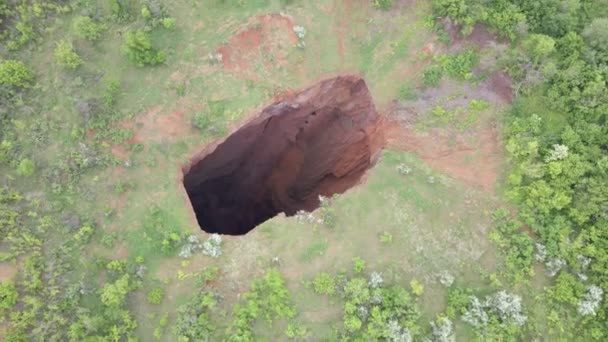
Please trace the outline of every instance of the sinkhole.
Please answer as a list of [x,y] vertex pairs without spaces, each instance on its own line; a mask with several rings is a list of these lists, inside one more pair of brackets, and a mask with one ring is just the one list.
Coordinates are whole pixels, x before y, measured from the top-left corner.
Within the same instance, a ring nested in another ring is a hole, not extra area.
[[216,143],[194,156],[184,170],[183,183],[200,227],[206,232],[233,235],[246,234],[258,225],[280,213],[292,215],[301,210],[311,211],[319,206],[319,197],[342,193],[358,183],[361,177],[370,166],[376,149],[376,134],[379,118],[369,91],[363,79],[356,76],[341,76],[320,82],[302,91],[291,94],[267,107],[256,117],[237,130],[220,143]]

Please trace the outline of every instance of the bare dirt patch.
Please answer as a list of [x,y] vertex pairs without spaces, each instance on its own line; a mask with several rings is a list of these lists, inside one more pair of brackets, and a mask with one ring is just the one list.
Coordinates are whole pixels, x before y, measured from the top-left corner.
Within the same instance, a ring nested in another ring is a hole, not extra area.
[[434,129],[427,132],[419,132],[410,127],[392,121],[386,123],[387,146],[415,153],[432,167],[457,179],[480,186],[487,190],[492,190],[498,177],[501,163],[500,145],[497,136],[497,129],[490,123],[477,127],[466,134],[460,134],[440,129]]
[[476,24],[470,35],[464,36],[460,34],[461,28],[460,26],[456,25],[446,18],[443,22],[446,31],[450,37],[452,43],[450,47],[450,51],[458,51],[463,49],[467,45],[473,45],[479,48],[484,48],[502,41],[494,34],[488,31],[485,25],[481,24]]
[[197,109],[196,106],[190,105],[184,101],[180,101],[168,110],[161,105],[156,105],[148,109],[144,114],[140,115],[133,121],[125,121],[119,125],[124,128],[129,128],[134,130],[134,136],[123,144],[111,146],[112,152],[117,158],[127,160],[130,154],[128,150],[129,146],[143,141],[162,142],[172,142],[191,134],[192,130],[189,118],[186,116],[191,112]]
[[13,279],[16,274],[18,273],[18,269],[17,265],[12,264],[4,262],[0,264],[0,281],[7,281]]
[[217,52],[221,54],[223,67],[232,72],[252,78],[254,74],[249,71],[253,66],[251,61],[263,54],[268,54],[273,55],[279,64],[284,63],[286,59],[285,46],[292,47],[296,45],[298,38],[293,30],[294,24],[292,18],[286,15],[278,14],[271,14],[254,18],[253,20],[248,23],[249,28],[238,33],[231,37],[228,43],[218,48]]
[[149,109],[145,114],[138,117],[135,122],[137,128],[136,133],[137,140],[142,141],[158,141],[166,140],[173,141],[190,133],[191,129],[189,122],[185,115],[189,110],[188,106],[183,103],[178,103],[172,110],[167,113],[163,113],[163,106],[155,106]]
[[455,83],[450,81],[443,81],[439,87],[425,90],[416,101],[395,101],[386,125],[387,143],[389,147],[402,149],[416,154],[434,168],[463,181],[480,186],[486,190],[492,190],[501,170],[503,155],[496,122],[491,118],[482,118],[465,130],[450,126],[422,131],[416,127],[419,122],[424,120],[436,106],[440,106],[449,111],[459,108],[467,111],[467,106],[472,99],[487,101],[495,112],[507,107],[513,96],[510,79],[503,73],[499,71],[491,74],[487,80],[476,85]]

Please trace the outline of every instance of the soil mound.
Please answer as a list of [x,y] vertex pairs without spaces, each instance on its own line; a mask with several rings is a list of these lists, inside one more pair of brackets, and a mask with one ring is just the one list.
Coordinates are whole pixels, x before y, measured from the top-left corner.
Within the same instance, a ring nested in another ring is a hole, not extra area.
[[318,195],[328,196],[343,192],[356,184],[372,163],[372,158],[381,146],[377,137],[379,118],[369,91],[363,79],[355,76],[344,76],[326,80],[267,107],[254,119],[236,131],[212,151],[204,151],[194,158],[189,166],[185,168],[183,182],[200,226],[204,231],[233,235],[245,234],[261,223],[282,212],[290,216],[301,210],[311,211],[319,205]]

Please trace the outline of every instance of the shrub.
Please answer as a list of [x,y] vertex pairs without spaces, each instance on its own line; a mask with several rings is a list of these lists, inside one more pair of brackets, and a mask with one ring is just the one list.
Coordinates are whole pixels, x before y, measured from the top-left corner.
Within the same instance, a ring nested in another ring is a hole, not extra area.
[[130,281],[130,277],[127,273],[115,282],[106,284],[103,288],[101,292],[101,300],[103,304],[107,306],[116,308],[121,306],[125,298],[129,291]]
[[425,86],[434,87],[438,86],[440,82],[443,75],[443,71],[441,67],[437,65],[432,65],[424,71],[423,76],[423,83]]
[[452,321],[447,318],[443,317],[439,317],[436,322],[431,322],[432,331],[431,333],[431,337],[430,341],[435,342],[452,342],[456,341],[454,334],[453,324]]
[[101,239],[101,244],[105,247],[109,249],[113,248],[116,242],[117,238],[116,233],[112,232],[110,232],[104,234]]
[[410,281],[410,285],[412,289],[412,293],[417,296],[421,296],[424,292],[424,286],[418,280],[414,279]]
[[109,0],[109,4],[112,14],[112,20],[118,23],[124,23],[129,21],[132,19],[128,2],[123,0]]
[[142,17],[147,20],[152,18],[152,14],[147,6],[143,6],[140,12]]
[[393,0],[372,0],[373,7],[384,10],[388,10],[392,7],[393,3]]
[[208,114],[204,112],[197,112],[194,116],[192,120],[192,125],[201,130],[205,130],[211,126],[211,120]]
[[220,235],[218,234],[212,234],[202,245],[202,253],[211,257],[215,258],[219,257],[222,253],[221,252],[221,245],[222,239]]
[[362,259],[358,257],[355,257],[353,260],[353,271],[356,273],[362,273],[365,268],[365,261]]
[[590,285],[587,289],[584,297],[578,304],[578,312],[584,316],[591,315],[595,316],[598,309],[599,309],[603,296],[603,290],[599,287],[595,285]]
[[176,25],[176,20],[175,18],[167,17],[166,18],[162,18],[161,21],[162,26],[166,29],[174,29]]
[[455,54],[438,56],[436,59],[443,70],[449,77],[459,80],[468,80],[472,78],[473,74],[473,69],[479,61],[479,56],[474,50],[468,50],[463,52]]
[[333,198],[323,197],[325,196],[319,196],[320,205],[321,219],[324,225],[329,228],[335,228],[337,224],[337,214],[332,206],[332,202]]
[[217,303],[216,297],[211,293],[201,291],[186,304],[182,306],[178,309],[178,315],[173,327],[174,331],[178,338],[178,341],[209,341],[209,337],[215,328],[211,321],[209,311],[214,308]]
[[314,287],[314,291],[319,294],[331,295],[335,293],[335,289],[336,285],[334,279],[327,273],[323,272],[316,276],[313,283]]
[[7,312],[12,309],[17,302],[18,294],[15,287],[12,283],[6,282],[0,282],[0,322],[2,322],[2,317],[6,311]]
[[163,301],[164,297],[164,290],[161,288],[155,288],[150,291],[149,291],[147,295],[147,299],[150,304],[159,304]]
[[27,177],[33,175],[35,171],[35,166],[34,162],[29,159],[26,158],[21,160],[17,168],[17,173],[22,176],[26,176]]
[[79,16],[74,19],[73,28],[77,36],[84,39],[92,41],[98,40],[101,36],[103,32],[106,28],[104,24],[93,21],[90,17],[86,16]]
[[0,85],[9,87],[10,88],[26,88],[30,86],[33,80],[33,73],[23,62],[15,60],[6,60],[0,62]]
[[238,303],[235,307],[233,315],[234,319],[228,327],[226,332],[229,337],[226,341],[254,341],[253,324],[260,315],[269,323],[278,318],[293,318],[296,313],[295,307],[291,302],[290,294],[286,286],[282,275],[275,269],[270,269],[263,278],[254,280],[250,291],[242,295],[242,302]]
[[149,65],[155,65],[163,63],[166,59],[165,53],[152,47],[152,44],[149,35],[143,31],[139,30],[134,32],[132,31],[126,33],[122,47],[122,51],[132,62],[141,67]]
[[54,55],[57,62],[61,66],[68,69],[75,69],[79,67],[83,62],[81,58],[74,50],[72,43],[62,40],[58,42],[54,51]]

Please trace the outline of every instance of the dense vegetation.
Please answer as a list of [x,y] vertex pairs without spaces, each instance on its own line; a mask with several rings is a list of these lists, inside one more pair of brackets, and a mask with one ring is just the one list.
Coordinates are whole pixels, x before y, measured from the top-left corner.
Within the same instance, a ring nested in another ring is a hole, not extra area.
[[[115,233],[105,221],[117,216],[112,207],[92,201],[96,192],[119,196],[136,190],[134,182],[118,177],[100,185],[99,172],[115,167],[133,168],[135,161],[118,158],[112,149],[134,139],[133,114],[121,108],[126,90],[119,72],[104,72],[105,61],[94,58],[103,48],[118,52],[121,67],[137,69],[139,78],[177,61],[167,41],[178,39],[185,28],[171,13],[170,3],[157,0],[78,0],[0,1],[0,262],[18,268],[17,276],[0,280],[0,336],[9,341],[138,341],[137,328],[152,321],[154,338],[183,341],[251,341],[261,335],[268,339],[315,340],[314,332],[301,322],[290,286],[282,274],[286,266],[277,258],[259,263],[247,289],[238,289],[238,298],[225,299],[218,290],[218,269],[208,264],[222,259],[222,237],[214,235],[202,239],[183,230],[172,210],[148,206],[123,235]],[[338,307],[338,321],[327,322],[332,340],[443,341],[472,338],[482,341],[506,341],[531,339],[601,341],[608,340],[608,129],[608,3],[600,0],[434,0],[431,24],[442,38],[446,18],[460,26],[460,35],[467,36],[481,23],[510,43],[497,65],[514,79],[517,96],[501,125],[510,166],[503,183],[505,204],[492,213],[493,227],[488,238],[500,249],[501,266],[486,278],[487,284],[470,284],[447,273],[440,275],[446,304],[439,315],[428,315],[418,305],[427,290],[418,279],[401,279],[388,271],[367,272],[364,260],[356,259],[351,270],[319,270],[313,279],[305,279],[307,294]],[[435,56],[421,75],[422,87],[436,87],[445,75],[460,82],[478,82],[473,70],[481,62],[477,51],[468,48],[462,52]],[[168,258],[178,259],[185,270],[196,254],[205,257],[206,266],[191,272],[178,270],[177,278],[196,284],[177,309],[165,306],[176,295],[149,270]],[[222,136],[236,111],[225,99],[206,98],[206,106],[190,119],[204,138]],[[342,223],[328,198],[314,216],[303,213],[296,217],[335,233]],[[213,1],[208,4],[225,12],[266,6],[267,1]],[[456,125],[453,115],[440,106],[432,110],[435,124]],[[403,9],[391,0],[372,0],[369,7],[387,13]],[[326,240],[315,243],[301,259],[309,260],[328,249]],[[182,153],[187,149],[179,144],[169,147],[159,144],[159,155]],[[170,81],[165,87],[181,96],[185,93],[185,83]],[[154,168],[159,163],[152,153],[135,166]],[[549,279],[543,288],[533,286],[533,277],[543,271]],[[486,110],[490,105],[480,100],[469,103],[469,111]],[[357,46],[365,57],[369,48],[382,39],[372,39]],[[121,242],[134,246],[125,257],[115,249]],[[137,142],[127,146],[129,153],[152,148]],[[378,240],[390,247],[394,236],[385,231]],[[146,316],[135,312],[142,303],[155,310]],[[306,30],[299,26],[298,46],[303,51]],[[412,169],[400,163],[398,173],[407,176]],[[252,81],[248,80],[243,88],[256,94]],[[218,55],[210,55],[209,64],[218,64]],[[281,6],[293,6],[298,1],[281,1]]]
[[560,326],[560,333],[565,339],[600,340],[608,339],[608,301],[601,301],[601,292],[608,287],[608,258],[606,241],[608,226],[606,211],[608,200],[607,184],[608,138],[606,123],[608,112],[606,41],[608,33],[605,29],[607,10],[603,1],[570,1],[566,7],[561,1],[494,1],[490,2],[438,0],[436,4],[437,11],[463,26],[462,34],[470,33],[475,22],[483,22],[499,34],[514,41],[512,49],[502,63],[518,83],[519,96],[505,122],[505,139],[512,166],[506,181],[506,195],[518,208],[517,218],[534,233],[536,247],[527,235],[516,231],[505,211],[498,213],[500,241],[507,251],[507,273],[521,282],[530,271],[535,253],[538,261],[544,262],[551,277],[559,274],[554,286],[544,296],[550,303],[548,312],[554,327]]

